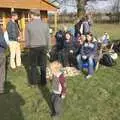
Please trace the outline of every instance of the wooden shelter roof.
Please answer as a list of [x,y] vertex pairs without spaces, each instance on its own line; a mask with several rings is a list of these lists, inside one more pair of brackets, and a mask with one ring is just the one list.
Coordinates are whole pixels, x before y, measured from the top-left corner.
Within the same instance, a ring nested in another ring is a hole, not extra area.
[[49,2],[47,1],[49,0],[0,0],[0,8],[11,8],[26,9],[35,9],[33,8],[43,10],[53,11],[55,11],[59,8],[58,7],[54,5]]

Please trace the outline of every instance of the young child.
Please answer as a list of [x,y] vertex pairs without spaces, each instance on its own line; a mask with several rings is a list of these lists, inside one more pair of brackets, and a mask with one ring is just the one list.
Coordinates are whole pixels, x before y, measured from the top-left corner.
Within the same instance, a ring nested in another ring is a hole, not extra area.
[[109,42],[110,38],[108,33],[106,32],[104,32],[104,35],[102,37],[102,42],[104,46],[107,46]]
[[50,64],[51,71],[53,75],[52,80],[52,94],[51,98],[52,110],[52,117],[57,117],[61,115],[62,106],[62,102],[66,95],[66,82],[63,72],[61,71],[62,67],[61,63],[57,61],[55,61]]

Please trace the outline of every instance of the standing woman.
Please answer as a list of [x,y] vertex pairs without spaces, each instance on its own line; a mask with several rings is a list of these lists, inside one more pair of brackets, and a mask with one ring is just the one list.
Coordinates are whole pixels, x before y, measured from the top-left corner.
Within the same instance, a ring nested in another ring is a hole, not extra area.
[[5,50],[7,47],[7,45],[4,39],[4,37],[3,32],[1,26],[0,28],[0,94],[3,94],[4,92],[4,88],[5,74],[5,66],[6,60],[5,57],[6,59],[5,54]]

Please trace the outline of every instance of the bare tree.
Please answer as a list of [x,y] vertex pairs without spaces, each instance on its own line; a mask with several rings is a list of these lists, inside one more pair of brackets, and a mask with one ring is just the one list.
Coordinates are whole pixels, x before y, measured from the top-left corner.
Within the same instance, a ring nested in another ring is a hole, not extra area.
[[85,6],[88,0],[76,0],[77,6],[77,14],[78,18],[80,15],[85,13]]
[[113,13],[119,13],[120,5],[120,0],[111,0],[112,8]]

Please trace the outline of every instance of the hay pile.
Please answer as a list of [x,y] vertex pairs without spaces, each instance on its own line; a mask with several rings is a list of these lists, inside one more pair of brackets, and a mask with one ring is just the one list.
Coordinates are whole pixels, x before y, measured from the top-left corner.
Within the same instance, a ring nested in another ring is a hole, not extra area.
[[[80,75],[80,71],[73,67],[64,67],[63,70],[64,74],[66,77],[73,76]],[[48,67],[47,69],[47,73],[46,78],[48,79],[52,78],[52,74],[50,69]]]

